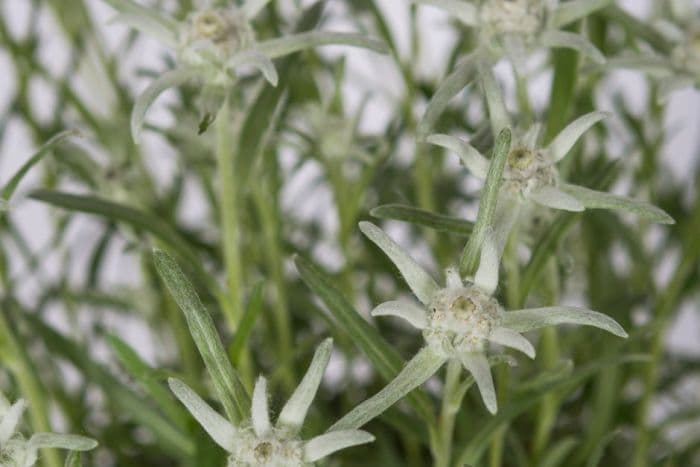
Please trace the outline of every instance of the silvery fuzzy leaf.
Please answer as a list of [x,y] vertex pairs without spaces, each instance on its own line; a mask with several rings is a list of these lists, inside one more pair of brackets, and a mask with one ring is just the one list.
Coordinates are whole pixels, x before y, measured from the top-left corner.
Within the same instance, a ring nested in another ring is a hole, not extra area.
[[572,196],[553,186],[545,186],[534,190],[528,194],[528,199],[529,199],[539,204],[550,208],[574,212],[581,212],[586,208],[576,197]]
[[15,432],[18,424],[22,416],[27,404],[23,399],[19,399],[9,407],[5,413],[2,416],[0,423],[0,445],[1,445],[9,440]]
[[249,65],[259,70],[267,81],[274,87],[278,86],[279,78],[277,70],[269,57],[267,56],[256,47],[255,49],[242,51],[232,56],[227,62],[227,66],[233,69],[245,65]]
[[489,363],[485,355],[481,353],[464,353],[460,355],[460,360],[465,369],[471,373],[477,385],[484,403],[489,412],[493,414],[497,413],[497,399]]
[[540,36],[540,40],[544,46],[552,48],[567,48],[575,50],[599,64],[604,64],[606,59],[602,52],[589,41],[580,34],[570,32],[554,30],[550,30],[545,32]]
[[397,244],[384,233],[380,228],[369,222],[360,222],[359,226],[361,231],[387,255],[396,266],[415,295],[424,305],[428,305],[439,288],[438,284],[434,280],[426,271],[422,268]]
[[94,449],[99,444],[93,439],[79,435],[67,434],[45,433],[36,433],[29,439],[29,445],[33,448],[54,448],[71,450],[76,451],[86,451]]
[[613,0],[573,0],[558,4],[552,13],[551,26],[557,29],[561,28],[587,16],[598,10],[606,7],[613,3]]
[[536,352],[530,341],[519,333],[510,329],[500,327],[496,327],[489,335],[488,340],[493,343],[514,349],[524,353],[529,357],[533,359],[535,358]]
[[357,430],[343,430],[341,431],[334,431],[320,435],[306,442],[304,446],[304,461],[311,463],[315,462],[332,454],[338,451],[350,447],[375,441],[375,437],[365,431]]
[[548,157],[555,163],[563,159],[569,152],[579,139],[591,126],[609,116],[609,113],[600,111],[594,111],[578,118],[566,126],[550,143],[545,150]]
[[492,296],[498,285],[499,271],[499,254],[493,236],[493,232],[489,229],[486,234],[482,245],[479,266],[474,277],[474,281],[476,285]]
[[178,41],[178,23],[173,19],[164,15],[157,11],[138,4],[130,0],[105,0],[108,4],[118,12],[118,14],[113,21],[118,21],[152,36],[167,46],[173,48],[177,47]]
[[583,308],[563,306],[552,306],[554,307],[533,308],[506,312],[502,314],[501,326],[517,332],[524,332],[544,327],[562,324],[573,324],[593,326],[607,331],[619,337],[627,338],[628,334],[614,319],[604,314]]
[[468,143],[459,138],[443,134],[435,134],[429,136],[425,142],[444,148],[457,154],[463,164],[473,175],[482,180],[485,179],[488,171],[489,161],[476,149]]
[[242,12],[248,20],[254,19],[259,13],[271,0],[246,0],[240,8]]
[[388,49],[385,43],[362,34],[352,33],[317,31],[311,31],[268,40],[261,42],[256,45],[256,49],[266,56],[272,59],[291,54],[306,49],[329,45],[340,45],[356,47],[368,49],[378,53],[384,54],[388,53]]
[[267,396],[267,380],[261,376],[256,382],[253,393],[252,401],[251,416],[252,426],[257,437],[261,438],[266,436],[270,433],[272,428],[270,423]]
[[395,316],[403,319],[417,329],[421,330],[428,326],[428,319],[426,310],[422,307],[410,302],[402,301],[390,301],[381,304],[372,310],[372,316]]

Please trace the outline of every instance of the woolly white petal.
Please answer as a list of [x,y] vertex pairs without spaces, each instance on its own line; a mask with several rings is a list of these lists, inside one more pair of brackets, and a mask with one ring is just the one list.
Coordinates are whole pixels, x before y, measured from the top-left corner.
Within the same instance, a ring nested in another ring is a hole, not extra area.
[[442,9],[450,15],[453,16],[463,23],[469,26],[476,26],[478,19],[478,13],[475,5],[459,0],[410,0],[411,3],[427,5]]
[[87,451],[95,448],[98,444],[95,440],[83,436],[68,434],[42,433],[36,433],[29,439],[29,445],[33,448],[54,448],[71,450],[76,451]]
[[353,446],[373,442],[375,438],[370,434],[364,431],[358,430],[343,430],[330,432],[313,438],[304,444],[304,461],[312,463],[330,455],[337,451]]
[[363,48],[371,50],[379,53],[387,53],[388,50],[384,42],[371,38],[364,34],[318,31],[311,31],[268,40],[258,43],[255,47],[263,54],[272,59],[291,54],[303,50],[320,46],[331,45],[339,45]]
[[486,178],[489,166],[489,161],[476,149],[467,142],[455,137],[443,134],[437,134],[427,137],[426,142],[442,147],[457,154],[462,162],[473,175],[482,180]]
[[492,330],[488,338],[489,341],[500,345],[512,348],[524,353],[529,357],[534,359],[536,352],[530,341],[519,333],[510,329],[501,327],[497,327]]
[[522,144],[527,148],[531,150],[536,149],[537,144],[542,128],[542,124],[538,122],[532,125],[522,137]]
[[519,332],[524,332],[549,326],[561,324],[575,324],[593,326],[607,331],[613,334],[624,338],[629,337],[624,330],[615,320],[604,314],[583,308],[559,306],[554,307],[534,308],[505,312],[502,316],[501,326]]
[[446,279],[446,284],[448,288],[457,288],[463,286],[463,282],[461,278],[457,269],[452,267],[446,269],[445,273]]
[[613,3],[613,0],[573,0],[561,4],[552,12],[552,26],[558,29],[591,14],[595,11],[605,7]]
[[499,257],[496,244],[495,244],[492,232],[487,232],[482,244],[480,260],[479,266],[474,278],[475,284],[490,295],[496,290],[498,284],[499,262]]
[[478,387],[485,405],[489,412],[493,414],[497,413],[497,401],[496,394],[489,364],[487,359],[482,353],[464,353],[460,355],[460,359],[465,369],[471,373]]
[[188,386],[180,380],[173,378],[169,378],[168,383],[171,390],[197,421],[216,443],[227,451],[232,453],[237,435],[237,430],[232,424],[214,410]]
[[255,385],[253,394],[251,416],[253,428],[257,437],[264,437],[271,432],[271,426],[269,418],[269,414],[267,398],[267,382],[265,378],[261,376],[258,379]]
[[162,74],[146,88],[144,92],[140,94],[136,100],[131,117],[131,131],[133,139],[137,144],[140,140],[140,135],[143,125],[146,113],[155,100],[165,91],[170,88],[182,85],[196,77],[196,70],[189,68],[178,68]]
[[550,30],[543,33],[540,37],[542,44],[547,47],[556,48],[566,48],[573,49],[585,56],[600,64],[604,64],[606,61],[605,57],[598,48],[580,34],[570,32],[554,30]]
[[6,413],[4,414],[0,423],[0,445],[1,445],[8,441],[15,432],[18,424],[26,407],[26,403],[23,399],[19,399],[7,409]]
[[579,139],[591,126],[609,116],[608,112],[595,111],[582,116],[575,120],[564,128],[552,141],[546,149],[546,153],[553,162],[557,162],[563,159],[569,152],[574,145]]
[[243,65],[249,65],[259,70],[265,78],[273,87],[278,85],[279,77],[276,68],[270,59],[263,53],[256,49],[254,50],[247,50],[236,54],[228,60],[227,64],[232,70]]
[[315,396],[331,355],[333,340],[329,338],[322,342],[317,349],[310,365],[303,379],[289,400],[285,405],[282,410],[277,421],[277,426],[286,429],[290,432],[296,434],[300,429],[302,425],[312,401]]
[[369,222],[360,222],[359,226],[361,231],[385,253],[396,266],[415,295],[424,305],[428,305],[439,288],[439,287],[432,277],[424,270],[406,253],[378,227]]
[[545,186],[535,190],[528,194],[528,198],[537,203],[547,207],[568,211],[579,212],[586,210],[584,206],[579,200],[555,187],[551,186]]
[[393,316],[401,318],[405,320],[414,327],[421,330],[426,328],[428,324],[427,314],[424,308],[409,302],[399,301],[391,301],[380,304],[371,311],[372,316]]

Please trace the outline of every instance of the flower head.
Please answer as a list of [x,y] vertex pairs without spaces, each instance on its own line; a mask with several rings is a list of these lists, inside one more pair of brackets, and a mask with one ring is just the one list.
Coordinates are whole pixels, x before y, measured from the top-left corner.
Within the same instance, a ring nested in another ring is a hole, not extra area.
[[313,31],[288,35],[274,39],[257,41],[252,21],[270,0],[246,0],[242,5],[217,8],[206,8],[193,12],[181,23],[161,12],[144,7],[130,0],[107,0],[119,13],[116,19],[153,36],[175,52],[178,59],[176,68],[160,75],[138,98],[132,114],[132,135],[137,142],[146,112],[155,99],[167,89],[193,81],[203,86],[205,115],[202,122],[211,122],[214,103],[222,101],[221,97],[237,82],[236,72],[243,66],[254,67],[261,72],[269,83],[276,87],[279,78],[272,60],[306,49],[333,44],[367,48],[382,53],[387,51],[383,43],[360,34]]
[[18,430],[18,426],[26,406],[25,400],[21,399],[12,404],[0,393],[0,467],[32,467],[38,459],[38,450],[42,448],[57,448],[78,451],[87,451],[95,448],[98,444],[92,439],[76,435],[66,435],[50,433],[35,433],[28,440]]
[[[496,245],[491,237],[486,237],[482,247],[480,265],[474,277],[464,281],[454,269],[446,270],[446,284],[442,287],[378,227],[368,222],[362,222],[359,229],[372,241],[394,262],[420,303],[392,301],[381,304],[372,311],[373,316],[394,316],[402,318],[421,331],[425,342],[425,347],[419,357],[427,361],[423,367],[431,370],[421,374],[412,387],[420,385],[448,360],[456,358],[473,376],[488,410],[494,414],[497,410],[496,395],[487,356],[490,345],[494,344],[512,348],[524,353],[531,358],[535,358],[535,348],[519,333],[542,327],[566,323],[588,325],[600,328],[621,337],[628,336],[621,326],[608,316],[586,309],[562,306],[505,311],[493,295],[498,285],[499,256]],[[386,398],[386,394],[379,393],[375,398]],[[389,384],[387,392],[394,390]],[[358,412],[364,410],[360,405]],[[405,368],[412,368],[411,363]]]
[[373,441],[374,437],[367,432],[356,430],[345,430],[320,435],[307,441],[302,440],[299,435],[304,419],[320,383],[331,354],[332,340],[327,338],[318,348],[307,372],[299,386],[282,410],[274,427],[270,421],[267,400],[267,381],[263,376],[258,379],[255,386],[252,400],[251,419],[249,423],[235,426],[216,412],[191,389],[181,381],[171,378],[169,384],[172,391],[213,439],[218,444],[230,454],[228,462],[229,467],[302,467],[312,465],[317,461],[341,449]]

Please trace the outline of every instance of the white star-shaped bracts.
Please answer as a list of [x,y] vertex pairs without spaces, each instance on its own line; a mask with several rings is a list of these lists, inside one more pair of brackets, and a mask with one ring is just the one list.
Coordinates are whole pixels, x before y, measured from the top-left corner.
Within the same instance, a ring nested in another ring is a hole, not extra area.
[[[608,316],[586,309],[570,307],[551,307],[526,309],[506,312],[493,296],[498,284],[499,257],[495,243],[491,237],[486,238],[482,247],[480,265],[473,279],[463,282],[455,270],[447,269],[445,287],[441,287],[407,254],[379,228],[369,222],[362,222],[359,227],[367,237],[383,250],[400,271],[420,304],[402,301],[392,301],[381,304],[372,311],[373,316],[396,316],[402,318],[421,331],[426,344],[425,349],[421,353],[421,359],[430,362],[424,367],[436,369],[450,359],[457,359],[472,374],[487,408],[492,414],[497,411],[496,394],[486,354],[489,344],[496,344],[519,350],[534,359],[536,349],[519,333],[547,326],[566,323],[588,325],[600,328],[622,337],[628,336],[620,325]],[[415,386],[422,384],[431,374],[424,373],[421,381],[414,381]]]
[[327,339],[318,348],[304,378],[282,410],[274,427],[270,422],[267,398],[267,382],[263,376],[257,380],[253,394],[250,424],[235,426],[215,411],[190,388],[180,380],[171,378],[168,383],[173,392],[216,443],[230,453],[228,467],[300,467],[309,466],[341,449],[374,441],[374,437],[366,432],[358,430],[344,430],[327,433],[305,441],[300,439],[299,433],[311,403],[317,391],[331,354],[333,340]]
[[53,448],[83,451],[94,449],[98,444],[93,440],[82,436],[47,433],[35,433],[27,440],[17,429],[26,406],[25,400],[20,399],[11,405],[0,393],[0,467],[33,467],[38,459],[38,450],[42,448]]
[[223,8],[207,8],[191,13],[184,21],[180,22],[158,11],[147,8],[130,0],[105,0],[120,13],[115,19],[154,37],[167,47],[175,51],[177,56],[177,67],[160,75],[137,99],[132,115],[131,128],[134,139],[138,141],[147,110],[159,95],[167,89],[193,81],[203,86],[203,104],[207,113],[214,113],[226,92],[236,81],[235,74],[240,67],[247,66],[258,69],[272,85],[276,86],[279,78],[272,60],[302,50],[325,45],[343,45],[366,48],[384,54],[387,49],[383,43],[361,34],[317,31],[312,31],[261,41],[256,40],[255,32],[251,23],[270,0],[246,0],[242,5]]

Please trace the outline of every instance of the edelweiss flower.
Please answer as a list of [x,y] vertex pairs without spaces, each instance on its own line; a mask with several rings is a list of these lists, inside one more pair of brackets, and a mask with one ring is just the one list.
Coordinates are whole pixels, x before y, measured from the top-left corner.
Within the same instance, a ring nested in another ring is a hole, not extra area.
[[271,60],[305,49],[333,44],[363,47],[382,53],[387,51],[383,43],[360,34],[313,31],[258,42],[251,22],[270,0],[248,0],[241,5],[218,8],[211,7],[191,13],[184,22],[180,22],[160,12],[146,8],[130,0],[105,0],[120,13],[116,19],[153,36],[168,47],[176,51],[178,64],[176,68],[159,76],[138,98],[132,114],[132,134],[137,141],[146,112],[155,99],[168,88],[178,86],[190,81],[196,81],[204,87],[204,108],[211,118],[227,89],[236,82],[235,71],[242,66],[248,65],[259,69],[273,86],[278,83],[278,74]]
[[38,450],[42,448],[54,448],[78,451],[85,451],[93,449],[97,446],[97,441],[82,436],[47,433],[35,433],[28,440],[16,430],[26,407],[25,401],[20,399],[11,405],[4,396],[0,393],[0,467],[32,467],[38,459]]
[[357,407],[331,429],[358,427],[365,422],[364,414],[378,412],[367,408],[380,404],[388,406],[429,378],[448,360],[457,359],[473,376],[487,409],[494,414],[497,410],[496,394],[486,354],[491,343],[519,350],[531,358],[535,358],[535,349],[520,333],[548,326],[568,323],[594,326],[622,337],[627,337],[626,332],[611,317],[586,309],[561,306],[505,311],[493,295],[498,283],[499,259],[495,244],[490,237],[486,238],[482,247],[480,264],[473,280],[463,281],[455,270],[449,268],[446,273],[446,284],[443,288],[406,253],[378,227],[368,222],[362,222],[359,229],[386,254],[398,268],[420,304],[401,301],[392,301],[381,304],[372,311],[373,316],[398,316],[422,332],[426,346],[409,362],[401,373],[379,393]]
[[654,25],[657,30],[667,41],[670,45],[669,53],[658,53],[650,52],[645,55],[613,57],[607,65],[611,68],[634,68],[648,73],[653,76],[659,78],[660,92],[660,99],[664,99],[674,90],[692,86],[700,87],[700,12],[689,0],[670,0],[665,8],[661,7],[664,11],[669,13],[670,20],[657,21]]
[[577,0],[557,5],[558,1],[542,0],[484,0],[472,2],[461,0],[410,0],[415,3],[435,6],[444,10],[466,25],[478,30],[480,47],[486,51],[495,59],[501,58],[504,53],[513,60],[516,65],[522,64],[527,53],[538,47],[554,48],[561,47],[572,48],[600,63],[604,63],[605,59],[601,52],[591,43],[580,34],[560,30],[565,26],[607,5],[611,1]]
[[327,338],[318,348],[308,370],[301,383],[282,410],[274,427],[270,422],[267,401],[266,380],[263,376],[257,380],[253,394],[250,424],[236,427],[216,412],[189,387],[177,379],[169,378],[169,385],[173,392],[216,443],[230,453],[228,467],[299,467],[312,465],[317,461],[341,449],[373,441],[375,437],[363,431],[355,430],[338,431],[321,435],[306,441],[300,439],[299,434],[307,412],[316,393],[331,354],[332,340]]

